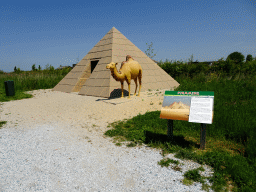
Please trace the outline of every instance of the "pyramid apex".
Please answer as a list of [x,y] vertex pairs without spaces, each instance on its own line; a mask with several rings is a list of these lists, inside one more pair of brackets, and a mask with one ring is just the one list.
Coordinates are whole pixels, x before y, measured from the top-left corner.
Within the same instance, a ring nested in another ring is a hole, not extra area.
[[110,31],[113,31],[111,32],[118,30],[114,27],[112,27]]
[[110,31],[107,33],[114,33],[112,32],[120,33],[115,27],[112,27]]

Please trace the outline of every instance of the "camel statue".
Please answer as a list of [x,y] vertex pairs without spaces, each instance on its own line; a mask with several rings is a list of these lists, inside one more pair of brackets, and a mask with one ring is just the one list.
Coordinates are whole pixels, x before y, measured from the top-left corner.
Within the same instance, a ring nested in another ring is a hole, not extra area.
[[127,83],[129,88],[129,95],[128,100],[130,97],[130,86],[131,80],[132,78],[135,82],[136,86],[134,96],[136,96],[137,84],[137,78],[138,76],[140,86],[138,96],[140,96],[141,85],[142,73],[142,69],[140,65],[137,61],[134,61],[132,57],[128,55],[127,54],[126,61],[122,62],[122,63],[121,67],[118,73],[116,66],[119,63],[116,63],[112,62],[105,67],[108,69],[110,69],[111,73],[111,74],[116,81],[120,81],[121,83],[122,94],[121,98],[123,98],[123,85],[124,79]]

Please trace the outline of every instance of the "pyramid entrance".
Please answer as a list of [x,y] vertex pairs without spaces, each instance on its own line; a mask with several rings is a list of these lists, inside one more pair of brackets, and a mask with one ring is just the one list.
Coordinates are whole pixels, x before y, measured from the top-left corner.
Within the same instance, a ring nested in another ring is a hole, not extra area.
[[97,65],[99,61],[99,59],[102,59],[100,58],[95,58],[90,60],[91,64],[90,67],[91,65],[90,69],[88,66],[87,70],[85,70],[76,84],[73,90],[71,91],[74,92],[79,92],[81,89],[83,85],[90,76]]
[[91,74],[98,63],[100,61],[98,60],[93,60],[95,61],[91,61]]

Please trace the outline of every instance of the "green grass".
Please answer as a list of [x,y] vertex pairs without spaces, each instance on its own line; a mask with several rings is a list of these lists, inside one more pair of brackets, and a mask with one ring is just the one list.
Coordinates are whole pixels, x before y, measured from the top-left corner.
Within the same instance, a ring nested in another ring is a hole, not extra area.
[[[213,124],[207,125],[206,134],[206,146],[205,150],[200,150],[200,124],[183,121],[174,121],[173,141],[170,141],[167,136],[167,119],[160,119],[160,111],[147,112],[143,115],[139,114],[131,119],[126,119],[112,123],[108,127],[112,128],[103,135],[112,137],[118,147],[128,142],[127,147],[134,147],[143,143],[148,146],[160,150],[164,159],[157,163],[162,167],[169,166],[176,171],[180,171],[179,162],[165,157],[169,153],[174,153],[176,158],[183,159],[190,159],[202,165],[206,164],[214,168],[214,173],[212,177],[207,178],[212,184],[213,191],[256,191],[256,176],[255,172],[256,168],[256,143],[255,139],[256,127],[255,113],[256,99],[256,76],[251,74],[237,73],[230,76],[224,73],[218,72],[213,73],[198,73],[192,77],[185,75],[181,75],[175,78],[180,84],[176,91],[182,90],[191,91],[214,91],[214,117]],[[4,102],[12,100],[19,100],[33,97],[32,95],[23,93],[26,91],[41,89],[52,89],[70,70],[62,74],[56,74],[45,71],[45,73],[33,72],[21,75],[10,74],[4,74],[0,75],[0,101]],[[201,176],[199,171],[203,171],[203,167],[196,169],[187,171],[184,175],[183,183],[189,185],[196,181],[203,183],[203,190],[207,191],[210,187],[205,184],[205,177]],[[15,96],[11,97],[5,96],[4,83],[7,80],[14,80],[15,84]],[[5,122],[0,122],[0,128]]]

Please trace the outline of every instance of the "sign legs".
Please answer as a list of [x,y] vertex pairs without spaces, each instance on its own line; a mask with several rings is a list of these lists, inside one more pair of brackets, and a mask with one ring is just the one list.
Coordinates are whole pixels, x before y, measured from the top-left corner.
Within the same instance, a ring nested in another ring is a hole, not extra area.
[[168,128],[167,133],[168,139],[169,137],[172,141],[173,139],[173,120],[168,119]]
[[[201,130],[200,134],[201,132],[200,141],[200,149],[203,150],[205,149],[206,137],[206,124],[201,123]],[[173,120],[169,119],[168,120],[168,124],[167,122],[168,126],[167,135],[170,140],[173,140]]]
[[200,144],[200,149],[203,150],[205,149],[205,145],[206,135],[206,124],[201,123],[201,129]]

